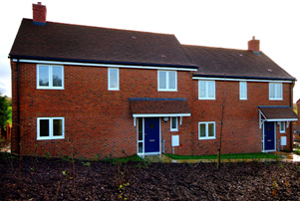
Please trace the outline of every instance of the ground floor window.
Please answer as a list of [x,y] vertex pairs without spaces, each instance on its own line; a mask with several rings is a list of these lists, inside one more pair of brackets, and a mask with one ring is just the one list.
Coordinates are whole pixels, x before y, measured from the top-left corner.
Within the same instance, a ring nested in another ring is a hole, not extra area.
[[64,139],[64,118],[62,117],[39,117],[41,118],[37,118],[37,138],[38,140],[49,139]]
[[178,118],[176,117],[171,117],[170,124],[171,124],[170,128],[171,126],[170,130],[173,131],[178,131]]
[[280,133],[285,133],[285,122],[280,122]]
[[199,137],[198,135],[199,140],[206,139],[214,139],[216,138],[215,131],[215,122],[199,122],[198,127]]

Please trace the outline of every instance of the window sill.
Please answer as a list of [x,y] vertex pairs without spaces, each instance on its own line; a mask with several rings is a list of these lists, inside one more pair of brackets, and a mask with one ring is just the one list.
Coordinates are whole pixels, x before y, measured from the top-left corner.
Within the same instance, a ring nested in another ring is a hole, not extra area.
[[37,140],[53,140],[66,139],[63,137],[54,137],[56,138],[52,137],[38,137]]
[[203,138],[198,138],[198,140],[213,140],[217,138],[215,137],[207,137]]
[[198,100],[216,100],[216,98],[198,98]]
[[38,87],[35,89],[39,89],[52,90],[64,90],[64,87]]
[[177,92],[177,89],[173,90],[162,89],[158,89],[158,92]]
[[270,101],[282,101],[283,99],[282,98],[280,99],[273,98],[269,98]]

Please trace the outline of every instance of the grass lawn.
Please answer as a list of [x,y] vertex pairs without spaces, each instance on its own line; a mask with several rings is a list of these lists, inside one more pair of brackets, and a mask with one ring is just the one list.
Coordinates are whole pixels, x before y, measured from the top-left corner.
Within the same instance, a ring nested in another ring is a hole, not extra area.
[[300,148],[298,148],[294,150],[295,153],[299,155],[300,155]]
[[[272,155],[274,154],[264,153],[243,153],[239,154],[223,154],[221,155],[221,159],[264,159],[268,158],[273,159],[280,158],[280,156]],[[187,156],[171,154],[164,154],[173,159],[211,159],[217,159],[217,155],[212,155],[194,156]]]

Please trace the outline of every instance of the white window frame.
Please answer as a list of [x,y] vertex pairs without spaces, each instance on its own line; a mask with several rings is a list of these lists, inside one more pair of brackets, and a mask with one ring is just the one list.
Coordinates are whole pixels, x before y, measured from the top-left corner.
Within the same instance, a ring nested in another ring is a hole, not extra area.
[[[201,100],[215,100],[216,98],[216,88],[215,81],[207,80],[199,80],[198,83],[198,99]],[[200,97],[200,83],[203,82],[205,83],[205,93],[206,93],[205,97]],[[213,89],[214,89],[213,93],[213,97],[209,97],[209,83],[212,83],[213,85]]]
[[[157,73],[157,87],[158,91],[177,91],[177,71],[166,71],[158,70]],[[161,88],[160,87],[160,72],[166,72],[166,87],[165,89]],[[169,76],[170,72],[175,72],[175,87],[174,89],[170,89],[169,82]]]
[[285,127],[285,122],[281,121],[282,122],[279,122],[280,133],[285,133],[286,132]]
[[[176,117],[171,117],[170,120],[170,131],[174,132],[179,130],[178,127],[178,118]],[[173,128],[172,124],[174,118],[176,123],[175,124],[175,128]]]
[[[64,89],[64,66],[56,65],[48,65],[44,64],[46,65],[37,64],[36,71],[36,75],[37,81],[36,79],[37,85],[36,84],[37,88],[38,89]],[[49,86],[40,86],[39,83],[39,67],[48,67],[48,72]],[[53,86],[53,67],[60,67],[62,72],[62,86]]]
[[[269,100],[283,100],[283,87],[282,83],[269,83]],[[274,85],[274,97],[271,97],[271,85]],[[276,86],[280,85],[278,86],[280,86],[280,91],[278,91]],[[281,91],[281,97],[277,97],[278,93],[280,93]]]
[[247,100],[247,82],[241,82],[243,81],[239,82],[240,100]]
[[[65,134],[64,117],[38,117],[37,120],[37,140],[48,140],[59,139],[63,139],[65,138]],[[44,137],[40,136],[40,120],[49,120],[49,137]],[[62,120],[62,136],[53,136],[53,120]]]
[[[114,91],[118,91],[120,89],[119,84],[120,84],[119,73],[119,68],[108,68],[108,90]],[[110,87],[111,78],[111,74],[110,74],[112,70],[117,70],[117,87]]]
[[[211,122],[198,122],[198,139],[200,140],[215,139],[216,139],[216,126],[215,122],[209,121]],[[207,125],[212,124],[213,124],[214,128],[214,135],[213,137],[209,137],[208,135],[209,131],[208,128],[209,130],[209,126]],[[204,137],[200,137],[200,125],[201,125],[204,124],[205,126],[205,132],[206,136]]]

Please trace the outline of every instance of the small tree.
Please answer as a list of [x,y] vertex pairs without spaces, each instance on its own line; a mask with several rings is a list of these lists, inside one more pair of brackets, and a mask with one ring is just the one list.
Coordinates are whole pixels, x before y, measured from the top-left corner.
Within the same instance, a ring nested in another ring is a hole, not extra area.
[[1,134],[2,136],[0,137],[6,136],[5,133],[7,122],[9,118],[10,114],[10,108],[9,99],[5,96],[1,96],[1,93],[0,96],[0,124]]

